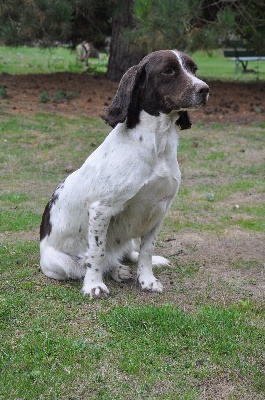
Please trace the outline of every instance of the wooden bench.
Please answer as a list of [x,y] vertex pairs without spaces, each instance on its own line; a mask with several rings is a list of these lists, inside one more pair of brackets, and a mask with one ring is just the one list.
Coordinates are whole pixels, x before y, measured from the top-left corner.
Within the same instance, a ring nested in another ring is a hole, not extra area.
[[248,72],[249,70],[247,69],[249,60],[250,61],[257,61],[257,62],[261,61],[265,61],[265,53],[261,52],[260,56],[254,51],[249,50],[245,49],[238,49],[240,50],[234,49],[226,49],[222,52],[224,53],[224,57],[229,58],[230,60],[235,62],[235,72],[237,72],[241,64],[243,72]]

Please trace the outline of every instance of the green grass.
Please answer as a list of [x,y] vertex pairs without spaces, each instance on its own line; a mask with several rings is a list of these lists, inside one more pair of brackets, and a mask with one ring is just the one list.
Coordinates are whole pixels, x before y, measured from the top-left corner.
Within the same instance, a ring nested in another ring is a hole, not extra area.
[[[18,74],[39,73],[61,72],[65,71],[76,72],[84,72],[84,68],[82,63],[76,60],[74,51],[64,47],[45,49],[22,46],[16,48],[0,46],[0,73]],[[233,62],[223,56],[222,50],[211,52],[211,55],[201,51],[195,52],[192,56],[199,66],[198,76],[207,79],[235,80],[244,81],[249,81],[258,79],[265,80],[265,62],[249,62],[248,68],[256,71],[259,73],[243,73],[240,69],[235,73]],[[107,69],[108,58],[105,54],[102,60],[90,58],[88,72],[106,73]]]
[[138,374],[144,371],[150,376],[151,380],[146,386],[152,387],[158,378],[166,379],[167,373],[179,375],[174,384],[176,389],[188,384],[190,379],[205,379],[214,368],[215,374],[224,373],[224,367],[233,371],[235,375],[247,376],[254,374],[261,384],[261,376],[259,368],[262,358],[256,357],[250,364],[248,360],[255,352],[258,357],[259,350],[256,346],[258,342],[262,341],[262,329],[258,329],[247,324],[245,320],[247,314],[234,307],[225,310],[212,307],[202,307],[196,315],[184,312],[170,305],[165,305],[158,307],[147,306],[139,308],[123,307],[119,306],[111,310],[111,312],[103,315],[107,332],[111,332],[110,340],[111,344],[115,336],[116,350],[119,355],[118,367],[125,373]]
[[[198,399],[202,395],[201,382],[222,378],[248,386],[250,392],[262,395],[264,384],[262,373],[264,342],[264,331],[260,325],[261,309],[251,302],[242,301],[238,304],[227,308],[208,305],[199,308],[196,313],[185,312],[171,304],[137,306],[134,299],[131,305],[117,304],[112,300],[104,300],[98,305],[94,302],[88,304],[87,299],[80,295],[80,283],[54,285],[44,278],[40,280],[38,270],[37,244],[19,242],[14,245],[6,245],[2,254],[7,257],[5,265],[1,264],[2,281],[1,302],[1,320],[0,324],[2,341],[1,365],[2,369],[0,395],[4,398],[24,398],[28,399],[45,398],[86,398],[88,392],[91,399],[156,398],[159,392],[162,399]],[[16,271],[10,276],[10,268]]]
[[244,259],[240,259],[232,266],[236,269],[247,269],[251,270],[253,268],[257,267],[257,263],[255,261],[251,261],[251,260],[247,262],[244,261]]
[[[73,72],[84,72],[84,67],[82,62],[76,60],[76,55],[75,51],[65,47],[61,47],[45,49],[34,47],[21,46],[17,47],[10,47],[0,46],[0,73],[18,74],[41,73],[62,72],[66,71]],[[89,67],[88,72],[106,73],[108,59],[106,55],[104,55],[102,60],[91,58],[89,61]]]
[[[247,195],[251,199],[252,193],[258,193],[263,197],[265,192],[264,176],[265,164],[262,155],[263,149],[260,145],[259,140],[264,140],[264,129],[249,127],[244,128],[244,134],[249,143],[249,153],[254,149],[258,158],[255,163],[248,164],[249,157],[247,153],[240,154],[235,144],[242,140],[241,130],[237,130],[231,126],[225,130],[228,135],[234,134],[233,145],[228,149],[224,140],[217,144],[214,137],[220,135],[219,128],[206,133],[202,139],[204,148],[195,149],[192,145],[194,138],[193,134],[181,138],[179,154],[184,154],[182,161],[182,171],[184,175],[185,185],[181,186],[179,195],[175,201],[175,209],[181,212],[178,218],[172,218],[170,214],[166,219],[166,224],[176,233],[179,229],[190,228],[198,230],[222,231],[229,225],[241,226],[250,230],[264,231],[264,203],[244,205]],[[231,219],[234,214],[242,215],[242,219]],[[239,210],[233,210],[233,206],[239,202]],[[218,147],[226,147],[226,151],[218,151]],[[203,133],[197,128],[198,137]],[[257,140],[253,141],[253,130]],[[210,214],[214,221],[209,218]],[[188,164],[186,170],[186,159]],[[236,195],[237,199],[233,200]]]
[[4,210],[0,212],[0,223],[3,230],[16,231],[21,230],[26,231],[31,229],[36,226],[39,222],[41,217],[42,216],[31,211],[20,210],[18,209],[10,210],[2,209]]
[[[38,114],[33,116],[3,114],[0,127],[1,146],[0,247],[0,355],[0,399],[121,399],[174,399],[193,400],[222,397],[220,387],[231,388],[226,398],[232,400],[264,398],[264,308],[262,304],[262,294],[254,298],[244,289],[244,284],[255,285],[262,267],[254,251],[252,257],[236,255],[226,267],[226,282],[216,278],[204,256],[197,253],[196,245],[190,243],[188,259],[178,257],[179,248],[171,238],[176,234],[179,242],[187,234],[212,238],[225,237],[234,228],[241,234],[232,238],[236,241],[242,236],[264,238],[264,161],[263,152],[264,130],[260,125],[239,127],[231,125],[197,126],[181,135],[179,157],[183,178],[179,195],[173,205],[159,236],[158,247],[167,256],[164,246],[172,243],[171,260],[173,266],[155,271],[163,278],[168,276],[165,293],[160,295],[141,293],[135,283],[121,284],[106,281],[111,290],[110,297],[101,301],[90,300],[81,294],[81,282],[56,282],[47,278],[40,272],[38,233],[42,211],[56,185],[67,175],[66,166],[78,168],[89,154],[99,145],[108,133],[108,128],[102,121],[79,115]],[[234,273],[246,274],[240,283],[235,282]],[[192,145],[195,139],[200,143],[196,149]],[[242,146],[247,150],[243,153],[239,151]]]
[[[71,164],[76,170],[89,154],[95,149],[90,145],[98,145],[105,135],[107,128],[103,122],[86,117],[78,118],[74,120],[51,114],[38,114],[35,118],[16,116],[3,117],[0,128],[0,134],[3,138],[2,155],[0,163],[3,172],[2,177],[5,182],[15,175],[20,179],[24,178],[30,180],[40,177],[51,179],[57,182],[65,175],[65,168]],[[73,147],[73,140],[77,141]],[[67,132],[67,137],[65,134],[65,129]],[[12,168],[8,167],[12,164]]]
[[[147,398],[176,399],[198,399],[202,395],[201,382],[222,378],[247,386],[250,392],[262,395],[264,384],[262,373],[264,342],[264,331],[259,324],[260,309],[251,302],[242,302],[229,308],[209,306],[200,307],[196,313],[185,312],[171,304],[137,306],[134,301],[128,306],[105,300],[98,305],[88,305],[86,299],[79,293],[80,285],[53,285],[39,280],[36,252],[37,248],[36,243],[18,243],[5,249],[10,258],[2,272],[4,278],[1,296],[1,334],[4,344],[1,355],[2,369],[0,395],[4,398],[24,398],[28,399],[45,398],[82,398],[101,399]],[[9,270],[15,266],[16,273],[10,278]]]
[[243,73],[240,67],[235,73],[235,65],[234,61],[230,61],[229,58],[224,58],[222,49],[217,51],[212,51],[211,56],[202,51],[195,52],[192,56],[198,65],[199,67],[197,74],[199,77],[207,79],[227,80],[244,81],[249,81],[258,79],[263,80],[265,79],[265,62],[263,61],[258,62],[252,61],[248,63],[248,69],[256,71],[256,73],[251,72]]

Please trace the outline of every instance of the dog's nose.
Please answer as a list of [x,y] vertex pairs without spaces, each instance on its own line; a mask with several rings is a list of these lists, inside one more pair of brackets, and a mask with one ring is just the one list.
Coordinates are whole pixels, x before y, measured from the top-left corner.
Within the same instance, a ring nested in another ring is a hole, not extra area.
[[201,86],[198,91],[198,93],[204,95],[208,95],[209,93],[209,86],[205,84],[206,85]]

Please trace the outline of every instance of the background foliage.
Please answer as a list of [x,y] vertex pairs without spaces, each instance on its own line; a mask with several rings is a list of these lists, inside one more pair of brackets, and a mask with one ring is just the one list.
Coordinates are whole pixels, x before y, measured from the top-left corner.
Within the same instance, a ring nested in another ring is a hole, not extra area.
[[128,39],[135,41],[149,51],[165,47],[176,47],[183,50],[205,48],[209,50],[218,47],[226,40],[237,37],[246,40],[252,47],[264,48],[265,16],[265,5],[263,0],[234,0],[228,2],[224,0],[186,0],[142,0],[126,1],[126,7],[122,7],[119,1],[115,0],[0,0],[0,37],[9,45],[16,45],[38,40],[44,45],[49,45],[55,40],[77,42],[81,40],[88,40],[97,44],[103,41],[105,37],[111,35],[112,22],[117,16],[121,19],[125,13],[132,14],[134,22],[134,27],[129,27]]

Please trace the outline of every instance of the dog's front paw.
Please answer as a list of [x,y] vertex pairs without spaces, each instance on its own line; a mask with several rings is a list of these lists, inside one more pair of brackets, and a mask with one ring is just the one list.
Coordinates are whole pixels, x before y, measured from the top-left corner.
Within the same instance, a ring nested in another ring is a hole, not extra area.
[[163,286],[160,281],[153,276],[149,277],[141,277],[141,275],[138,279],[141,290],[151,292],[162,292],[163,290]]
[[84,295],[90,295],[90,298],[93,299],[105,298],[107,297],[109,293],[109,289],[107,287],[103,282],[98,282],[100,283],[87,284],[83,286],[82,291]]

